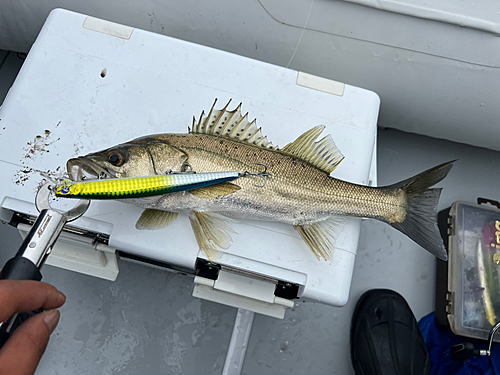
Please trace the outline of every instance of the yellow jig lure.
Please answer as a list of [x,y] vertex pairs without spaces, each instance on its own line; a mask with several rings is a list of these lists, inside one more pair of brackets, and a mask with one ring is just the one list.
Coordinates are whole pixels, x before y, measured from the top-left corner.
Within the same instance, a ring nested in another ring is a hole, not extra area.
[[57,187],[55,193],[56,197],[87,199],[121,199],[147,197],[195,189],[231,181],[247,175],[249,173],[229,172],[215,172],[213,173],[182,173],[141,177],[119,178],[79,181],[64,180]]

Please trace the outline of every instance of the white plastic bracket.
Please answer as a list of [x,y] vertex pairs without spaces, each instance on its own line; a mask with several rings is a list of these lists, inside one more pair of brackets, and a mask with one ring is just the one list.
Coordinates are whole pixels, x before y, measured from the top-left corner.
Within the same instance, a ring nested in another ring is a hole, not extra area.
[[331,80],[302,72],[298,72],[296,83],[297,85],[324,92],[330,94],[342,97],[345,91],[345,84],[343,83]]
[[244,309],[265,315],[283,319],[285,314],[286,309],[294,306],[294,302],[274,295],[276,284],[271,282],[258,279],[224,270],[220,270],[217,281],[197,276],[194,281],[195,284],[193,292],[193,296],[232,306],[240,309]]
[[85,20],[82,26],[83,28],[94,31],[109,35],[123,39],[130,39],[134,30],[134,28],[104,20],[88,16]]
[[[46,262],[46,264],[73,271],[93,276],[112,281],[116,280],[119,270],[119,258],[115,249],[100,243],[96,243],[90,238],[85,237],[63,231],[54,246]],[[31,230],[31,226],[26,224],[19,224],[17,228],[20,232],[23,239],[27,236],[27,233]]]

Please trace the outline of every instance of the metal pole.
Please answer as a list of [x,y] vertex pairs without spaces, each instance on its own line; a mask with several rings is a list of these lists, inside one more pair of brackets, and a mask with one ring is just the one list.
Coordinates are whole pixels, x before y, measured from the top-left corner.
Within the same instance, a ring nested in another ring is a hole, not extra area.
[[222,375],[240,375],[242,370],[244,360],[255,313],[244,309],[238,309],[237,315],[235,321],[227,354],[222,372]]

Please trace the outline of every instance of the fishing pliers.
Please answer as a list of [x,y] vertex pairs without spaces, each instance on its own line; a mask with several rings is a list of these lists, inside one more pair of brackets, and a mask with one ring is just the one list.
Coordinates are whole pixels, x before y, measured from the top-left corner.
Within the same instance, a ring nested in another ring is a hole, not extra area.
[[[38,191],[35,200],[36,207],[39,212],[39,215],[32,228],[23,242],[15,256],[6,263],[1,272],[0,279],[9,280],[34,280],[39,281],[43,278],[40,270],[52,250],[53,246],[63,229],[66,223],[73,221],[82,216],[87,210],[90,204],[90,200],[79,200],[76,206],[68,211],[63,213],[53,210],[50,205],[50,197],[56,186],[55,182],[49,181],[42,186]],[[10,336],[10,333],[23,321],[34,313],[24,313],[22,314],[15,314],[6,320],[0,323],[0,349]]]

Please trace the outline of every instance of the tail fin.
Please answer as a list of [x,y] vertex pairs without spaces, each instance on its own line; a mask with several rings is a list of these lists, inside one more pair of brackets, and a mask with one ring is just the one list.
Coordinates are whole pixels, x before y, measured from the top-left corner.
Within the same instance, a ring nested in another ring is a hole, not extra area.
[[401,189],[406,193],[407,203],[407,214],[403,222],[390,223],[390,225],[397,229],[409,237],[418,244],[437,257],[442,260],[447,260],[447,252],[444,246],[436,221],[436,214],[439,197],[442,189],[428,189],[446,177],[456,160],[439,165],[411,178],[388,187],[388,188]]

